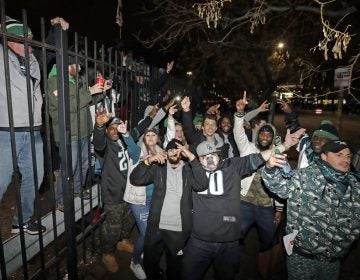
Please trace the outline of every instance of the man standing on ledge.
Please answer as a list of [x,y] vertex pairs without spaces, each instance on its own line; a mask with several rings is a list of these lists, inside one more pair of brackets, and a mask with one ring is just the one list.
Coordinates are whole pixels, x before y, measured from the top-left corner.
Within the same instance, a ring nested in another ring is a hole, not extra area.
[[[34,208],[35,193],[43,180],[44,172],[43,144],[40,132],[42,124],[41,109],[43,101],[40,86],[40,71],[39,64],[34,55],[32,47],[29,45],[27,57],[23,41],[9,38],[7,45],[9,72],[8,76],[5,75],[4,53],[4,46],[0,43],[0,154],[2,158],[0,161],[0,201],[11,181],[15,170],[13,170],[13,159],[12,148],[16,150],[16,158],[19,172],[21,173],[21,183],[20,188],[23,224],[21,226],[26,233],[37,235],[41,229],[42,233],[46,231],[45,227],[31,221]],[[5,28],[8,33],[22,37],[24,36],[24,25],[10,17],[6,17]],[[19,233],[20,229],[18,215],[15,215],[12,222],[12,233]],[[12,124],[14,128],[15,147],[12,147],[10,129]],[[35,150],[32,154],[31,136],[31,126],[33,126]],[[29,27],[27,30],[27,38],[31,39],[33,35]],[[12,107],[9,111],[7,99],[10,94]],[[5,77],[9,79],[10,88],[6,88],[6,81]],[[31,109],[29,113],[28,105],[28,97],[31,97],[30,103]],[[28,96],[27,84],[28,80],[30,87],[30,93]],[[35,185],[34,173],[37,175],[37,185]],[[9,124],[12,116],[13,123]],[[37,158],[32,158],[34,153]],[[29,60],[27,65],[26,60]]]

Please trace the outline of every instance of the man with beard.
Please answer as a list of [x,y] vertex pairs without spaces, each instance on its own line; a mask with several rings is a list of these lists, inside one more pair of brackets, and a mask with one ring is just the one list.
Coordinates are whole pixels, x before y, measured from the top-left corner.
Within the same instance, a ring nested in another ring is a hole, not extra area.
[[272,154],[263,171],[262,176],[267,187],[272,191],[288,201],[287,213],[286,236],[284,236],[284,242],[288,257],[287,261],[288,279],[327,279],[334,280],[339,278],[341,259],[347,255],[353,244],[359,237],[360,229],[360,187],[359,174],[350,172],[351,151],[347,143],[340,141],[329,141],[321,147],[320,157],[315,157],[312,164],[308,167],[294,170],[294,175],[287,179],[282,177],[279,170],[284,164],[284,155]]
[[[241,181],[241,202],[240,211],[242,219],[241,222],[241,230],[245,237],[253,225],[257,228],[260,241],[260,251],[258,257],[258,263],[259,273],[265,278],[267,278],[267,272],[265,269],[267,266],[270,249],[275,244],[277,239],[276,233],[277,227],[281,220],[283,208],[283,204],[278,197],[266,189],[262,182],[261,175],[261,169],[258,169],[249,176],[245,178]],[[266,150],[270,149],[282,140],[277,136],[275,127],[269,123],[263,123],[258,129],[254,144],[250,142],[243,127],[244,117],[244,110],[247,103],[246,98],[246,92],[244,96],[236,102],[236,108],[234,130],[234,137],[241,155],[244,156]],[[281,151],[285,151],[285,147],[289,148],[292,143],[285,143],[277,148]],[[303,132],[303,130],[299,130],[297,134]]]
[[[166,257],[166,279],[180,279],[180,266],[183,255],[183,249],[186,241],[190,235],[191,227],[191,213],[192,209],[191,196],[191,190],[194,189],[198,191],[206,189],[209,183],[208,179],[204,170],[199,162],[191,152],[184,147],[182,142],[176,139],[172,139],[166,147],[166,154],[160,153],[149,157],[138,165],[133,171],[130,176],[130,183],[137,186],[147,185],[153,183],[154,186],[144,245],[144,266],[147,279],[163,279],[164,276],[160,268],[160,261],[162,253],[165,251]],[[182,156],[188,159],[186,163],[180,159]]]

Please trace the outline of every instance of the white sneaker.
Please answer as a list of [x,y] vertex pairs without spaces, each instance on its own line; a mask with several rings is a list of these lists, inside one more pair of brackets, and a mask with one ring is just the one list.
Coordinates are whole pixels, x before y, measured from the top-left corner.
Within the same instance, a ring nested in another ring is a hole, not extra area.
[[141,280],[146,279],[146,275],[141,265],[139,264],[135,264],[134,265],[133,260],[131,260],[130,267],[130,268],[133,272],[136,278]]

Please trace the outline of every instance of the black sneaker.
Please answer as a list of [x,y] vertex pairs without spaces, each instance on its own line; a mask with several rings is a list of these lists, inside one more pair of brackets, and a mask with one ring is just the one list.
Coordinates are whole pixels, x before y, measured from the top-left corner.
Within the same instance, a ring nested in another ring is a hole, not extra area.
[[[90,192],[88,191],[83,191],[83,199],[85,200],[89,200],[91,197]],[[81,193],[74,193],[74,197],[77,198],[75,197],[80,197],[81,199]]]
[[[31,235],[35,235],[39,233],[39,225],[38,223],[29,221],[29,222],[26,223],[22,225],[24,232],[26,232],[30,234]],[[20,226],[18,225],[12,225],[12,228],[11,233],[15,234],[20,232]],[[41,225],[41,227],[40,227],[43,234],[46,230],[46,227]]]

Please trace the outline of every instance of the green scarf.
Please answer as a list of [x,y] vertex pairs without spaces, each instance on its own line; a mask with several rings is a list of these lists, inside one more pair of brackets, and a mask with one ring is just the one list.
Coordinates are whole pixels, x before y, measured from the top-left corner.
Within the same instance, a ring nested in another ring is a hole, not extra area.
[[[331,184],[336,186],[336,190],[343,196],[344,196],[348,187],[355,181],[359,181],[359,177],[357,175],[350,171],[345,173],[336,170],[325,161],[324,161],[317,157],[316,158],[315,156],[314,161],[319,168],[326,180],[328,182]],[[324,197],[325,192],[325,188],[324,186],[323,195]]]

